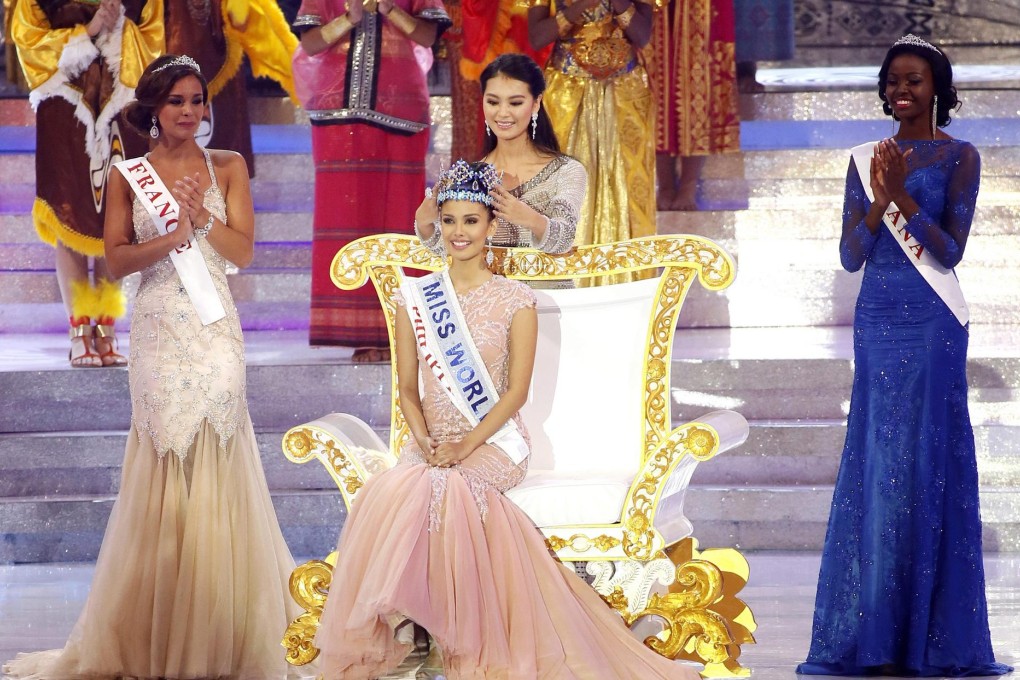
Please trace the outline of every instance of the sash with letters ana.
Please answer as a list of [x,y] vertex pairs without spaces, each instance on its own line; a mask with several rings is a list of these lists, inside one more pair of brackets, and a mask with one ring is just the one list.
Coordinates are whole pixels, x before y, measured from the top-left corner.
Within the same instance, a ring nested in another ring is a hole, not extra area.
[[[939,263],[909,231],[908,222],[895,204],[891,202],[883,218],[883,222],[903,251],[922,277],[943,301],[962,325],[966,326],[969,319],[969,310],[956,274]],[[852,149],[852,156],[868,199],[874,202],[874,196],[870,184],[870,163],[877,142],[871,142],[857,146]]]
[[[169,253],[181,281],[204,326],[226,317],[226,313],[209,271],[205,260],[198,247],[197,239],[193,236]],[[174,231],[177,226],[179,215],[179,206],[147,159],[140,157],[113,164],[124,177],[147,212],[161,235]]]
[[[424,361],[442,386],[457,410],[474,426],[483,420],[500,398],[471,335],[448,273],[444,271],[417,278],[402,276],[401,289],[414,333]],[[530,453],[530,448],[513,419],[509,419],[487,442],[498,447],[519,465]]]

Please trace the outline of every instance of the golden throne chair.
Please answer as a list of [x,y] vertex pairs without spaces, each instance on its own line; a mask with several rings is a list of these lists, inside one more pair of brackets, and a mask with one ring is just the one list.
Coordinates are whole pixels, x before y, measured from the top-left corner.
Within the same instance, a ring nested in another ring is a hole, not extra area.
[[[684,511],[685,494],[696,465],[744,442],[749,431],[746,419],[732,411],[717,411],[675,428],[671,427],[671,355],[678,315],[689,288],[697,278],[709,290],[722,290],[734,280],[735,266],[729,255],[712,241],[694,236],[657,236],[604,245],[582,246],[566,254],[552,255],[528,249],[499,249],[494,271],[525,282],[578,280],[640,272],[652,278],[595,287],[534,290],[538,298],[539,335],[533,382],[523,416],[534,443],[527,478],[506,494],[530,516],[559,560],[573,565],[648,646],[667,657],[703,662],[705,677],[747,675],[737,660],[741,644],[753,642],[754,616],[736,596],[748,578],[747,562],[735,549],[699,551]],[[349,509],[368,476],[396,464],[397,453],[410,436],[401,412],[393,361],[391,425],[388,445],[367,424],[347,414],[332,414],[289,430],[282,443],[286,456],[296,464],[318,459],[335,481]],[[338,287],[351,290],[371,281],[378,292],[393,343],[399,268],[439,271],[446,263],[409,235],[379,235],[356,240],[339,251],[332,262],[331,278]],[[289,627],[284,643],[289,661],[297,666],[315,659],[314,635],[332,576],[331,558],[297,567],[290,588],[306,612]]]

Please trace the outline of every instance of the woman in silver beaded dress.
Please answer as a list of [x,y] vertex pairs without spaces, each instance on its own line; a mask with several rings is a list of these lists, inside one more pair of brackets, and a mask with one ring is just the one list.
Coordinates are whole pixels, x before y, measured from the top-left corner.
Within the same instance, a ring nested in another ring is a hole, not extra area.
[[[482,102],[486,133],[484,161],[493,164],[502,175],[503,184],[493,189],[494,209],[499,222],[491,245],[505,247],[531,247],[550,253],[564,253],[572,248],[587,185],[587,173],[580,162],[562,153],[542,101],[546,83],[541,69],[530,57],[520,54],[503,54],[489,64],[481,74]],[[440,255],[444,252],[440,230],[434,227],[439,215],[435,197],[428,194],[416,213],[415,230],[427,247]]]
[[[262,467],[246,400],[244,348],[239,319],[225,280],[227,261],[243,267],[252,261],[254,216],[244,157],[232,151],[204,151],[194,140],[207,97],[207,84],[191,58],[166,55],[154,60],[141,76],[127,120],[134,127],[157,138],[145,158],[179,204],[178,228],[162,236],[120,171],[111,171],[105,229],[106,260],[115,276],[141,271],[130,335],[132,425],[128,435],[119,494],[110,517],[85,607],[64,649],[20,655],[3,670],[18,678],[244,678],[284,678],[288,668],[278,646],[284,629],[297,612],[288,595],[288,580],[294,564],[279,528]],[[226,316],[204,326],[168,253],[194,236]]]

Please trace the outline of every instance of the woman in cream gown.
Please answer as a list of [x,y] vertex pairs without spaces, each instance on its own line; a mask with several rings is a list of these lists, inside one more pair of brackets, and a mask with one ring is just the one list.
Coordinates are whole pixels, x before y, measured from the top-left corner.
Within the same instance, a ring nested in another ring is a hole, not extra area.
[[[154,61],[143,74],[129,122],[147,132],[150,125],[160,133],[147,158],[180,203],[181,221],[175,233],[162,237],[118,170],[112,170],[105,236],[108,262],[118,276],[141,270],[130,335],[132,423],[125,452],[120,493],[109,520],[87,603],[64,649],[20,655],[3,670],[18,678],[282,678],[288,673],[279,641],[296,608],[288,605],[288,579],[294,563],[277,524],[246,403],[244,347],[239,320],[226,283],[227,260],[244,267],[251,261],[253,217],[245,161],[234,152],[204,151],[192,139],[205,101],[206,82],[188,60],[167,55]],[[203,326],[167,253],[193,233],[227,316]],[[191,221],[212,227],[203,236]]]

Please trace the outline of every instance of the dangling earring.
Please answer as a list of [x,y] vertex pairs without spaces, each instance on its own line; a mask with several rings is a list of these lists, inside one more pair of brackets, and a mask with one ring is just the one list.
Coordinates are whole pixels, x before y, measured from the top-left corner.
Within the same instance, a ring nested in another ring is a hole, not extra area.
[[532,132],[532,139],[535,140],[537,135],[538,115],[538,111],[535,111],[532,115],[531,119],[532,123],[531,122]]
[[151,118],[152,125],[149,131],[150,136],[152,139],[156,139],[160,136],[160,131],[157,122],[157,118],[154,114]]
[[491,238],[487,236],[486,240],[487,252],[485,256],[485,260],[487,267],[491,267],[493,263],[494,259],[494,255],[492,249]]
[[931,125],[932,139],[934,140],[936,136],[937,126],[937,113],[938,99],[936,94],[933,98],[931,121]]
[[491,138],[492,133],[490,127],[489,127],[487,122],[484,123],[484,124],[486,136]]

